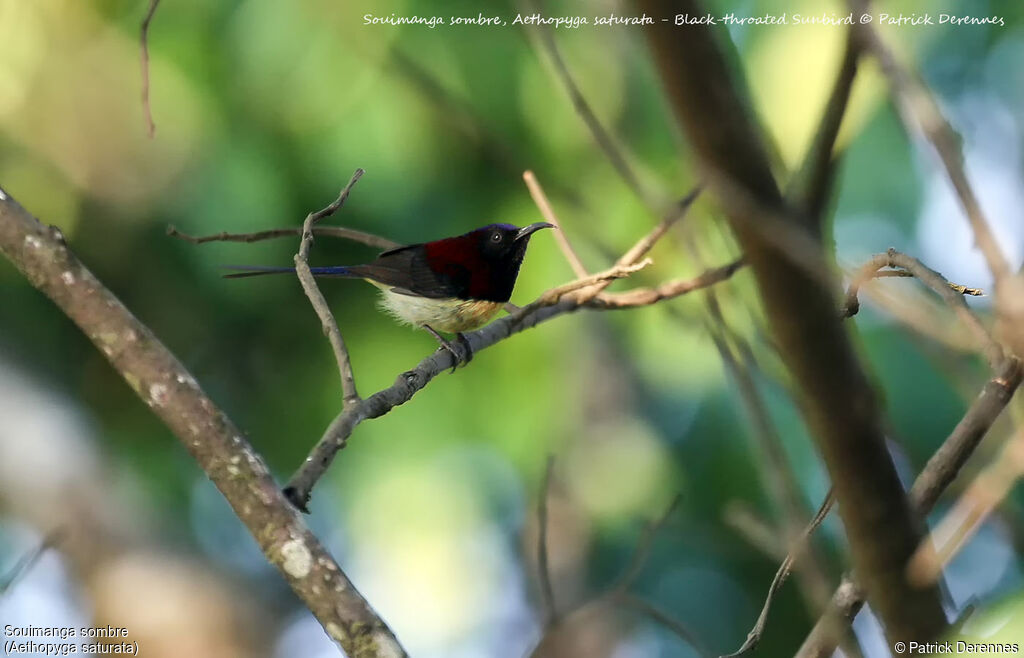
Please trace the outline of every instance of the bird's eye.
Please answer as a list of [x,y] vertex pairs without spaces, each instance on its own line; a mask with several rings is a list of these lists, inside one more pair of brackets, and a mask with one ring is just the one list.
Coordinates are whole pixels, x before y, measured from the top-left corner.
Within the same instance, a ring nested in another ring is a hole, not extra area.
[[497,243],[502,241],[503,237],[502,233],[498,232],[496,232],[491,235],[491,241]]

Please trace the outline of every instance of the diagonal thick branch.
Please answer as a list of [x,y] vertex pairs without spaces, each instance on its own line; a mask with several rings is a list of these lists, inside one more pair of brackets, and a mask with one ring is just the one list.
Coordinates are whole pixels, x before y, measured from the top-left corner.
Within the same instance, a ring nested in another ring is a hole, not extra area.
[[[657,23],[646,31],[669,99],[702,164],[710,187],[725,204],[732,227],[752,270],[779,349],[793,376],[807,422],[828,467],[849,541],[854,564],[891,639],[925,641],[938,635],[946,626],[937,588],[915,589],[904,578],[904,568],[922,536],[920,524],[909,505],[884,442],[880,410],[874,393],[835,312],[833,293],[837,286],[833,276],[815,277],[799,266],[764,233],[762,218],[775,216],[782,227],[797,228],[803,223],[785,202],[772,173],[767,154],[715,39],[723,36],[706,25],[687,25],[684,34],[669,23]],[[703,7],[695,0],[638,0],[639,9],[653,16],[665,17],[679,14],[704,15]],[[819,263],[826,261],[822,245],[812,238],[813,249],[804,255]],[[751,204],[731,203],[733,187]]]
[[280,493],[265,464],[232,421],[204,393],[195,379],[155,336],[71,253],[58,229],[44,226],[0,189],[0,252],[22,272],[29,282],[49,297],[93,342],[138,395],[173,432],[228,501],[242,523],[248,528],[267,559],[278,568],[284,578],[329,634],[350,657],[406,656],[391,630],[362,597],[290,503]]
[[[474,354],[511,336],[551,319],[580,309],[615,310],[644,306],[685,294],[728,279],[743,265],[741,260],[720,267],[711,269],[692,279],[671,281],[656,288],[644,288],[617,293],[602,293],[588,300],[583,293],[598,283],[621,277],[638,268],[638,264],[620,265],[582,280],[561,286],[541,295],[538,301],[477,331],[464,334]],[[440,373],[456,365],[450,351],[440,350],[423,360],[414,369],[401,373],[391,387],[382,390],[356,404],[347,406],[334,420],[285,488],[284,493],[298,509],[305,511],[314,485],[326,471],[338,451],[344,448],[355,427],[363,421],[381,416],[409,400]]]

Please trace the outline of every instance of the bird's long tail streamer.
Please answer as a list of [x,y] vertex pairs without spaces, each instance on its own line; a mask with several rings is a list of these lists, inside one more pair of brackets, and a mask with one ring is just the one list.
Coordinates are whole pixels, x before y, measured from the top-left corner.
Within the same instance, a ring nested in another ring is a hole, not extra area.
[[[272,274],[295,273],[295,267],[261,266],[246,266],[226,265],[222,268],[232,270],[239,270],[238,272],[224,275],[224,278],[240,278]],[[310,270],[313,275],[321,277],[352,277],[359,276],[352,273],[347,266],[324,266],[322,267],[311,267]]]

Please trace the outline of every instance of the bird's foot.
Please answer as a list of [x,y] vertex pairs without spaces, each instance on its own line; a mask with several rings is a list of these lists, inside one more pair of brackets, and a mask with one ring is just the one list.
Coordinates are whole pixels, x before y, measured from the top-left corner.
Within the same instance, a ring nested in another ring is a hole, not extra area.
[[474,358],[474,353],[468,339],[462,332],[456,334],[456,338],[460,346],[463,350],[463,365],[467,365]]
[[437,350],[447,350],[453,357],[453,364],[449,374],[453,374],[462,361],[462,354],[452,343],[445,339],[441,338],[441,344]]
[[453,365],[451,371],[453,374],[459,365],[466,365],[473,359],[473,352],[467,338],[461,333],[456,334],[458,346],[441,336],[438,332],[428,325],[423,325],[424,329],[431,333],[440,344],[438,349],[447,351],[453,356]]

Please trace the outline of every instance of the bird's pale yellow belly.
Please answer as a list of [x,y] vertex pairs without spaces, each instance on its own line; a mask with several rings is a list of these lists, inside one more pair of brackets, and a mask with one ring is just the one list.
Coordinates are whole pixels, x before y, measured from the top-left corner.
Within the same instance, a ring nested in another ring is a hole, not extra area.
[[459,333],[475,330],[489,323],[505,304],[498,302],[477,300],[435,299],[397,293],[378,285],[382,289],[381,307],[400,321],[417,326],[428,325],[437,331],[448,333]]

